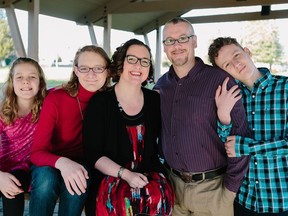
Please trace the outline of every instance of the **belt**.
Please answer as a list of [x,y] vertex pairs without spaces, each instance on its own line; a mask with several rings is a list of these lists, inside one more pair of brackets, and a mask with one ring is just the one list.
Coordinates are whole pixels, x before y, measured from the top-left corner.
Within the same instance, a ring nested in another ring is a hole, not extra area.
[[207,171],[205,172],[198,173],[186,172],[181,172],[176,170],[172,168],[168,168],[169,170],[175,174],[180,178],[184,181],[182,182],[189,183],[195,181],[199,181],[207,179],[212,179],[225,173],[226,171],[226,167],[222,167],[217,169]]

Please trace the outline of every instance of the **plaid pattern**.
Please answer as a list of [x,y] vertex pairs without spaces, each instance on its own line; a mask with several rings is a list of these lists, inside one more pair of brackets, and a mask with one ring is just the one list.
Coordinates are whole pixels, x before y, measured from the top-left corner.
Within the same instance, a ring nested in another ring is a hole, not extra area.
[[[235,200],[248,209],[261,213],[274,213],[288,211],[288,144],[287,142],[288,138],[287,134],[288,128],[288,77],[276,76],[272,76],[269,70],[265,68],[258,68],[264,76],[256,81],[252,90],[250,90],[242,83],[238,83],[241,89],[243,102],[249,123],[250,128],[252,129],[253,139],[245,137],[236,136],[235,148],[236,156],[247,155],[251,155],[249,170]],[[218,121],[218,133],[223,142],[229,134],[231,125],[226,126],[222,125]]]

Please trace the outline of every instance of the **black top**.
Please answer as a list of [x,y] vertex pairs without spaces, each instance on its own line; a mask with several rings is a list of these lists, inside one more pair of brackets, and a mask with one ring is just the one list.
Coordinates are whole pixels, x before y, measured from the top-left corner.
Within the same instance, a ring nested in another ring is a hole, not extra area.
[[[95,94],[91,99],[86,110],[83,125],[83,137],[84,153],[89,165],[93,167],[98,159],[105,156],[122,166],[133,160],[133,149],[126,129],[127,121],[123,117],[123,113],[119,108],[119,104],[116,97],[114,86],[106,91]],[[161,121],[160,106],[160,98],[157,92],[142,87],[144,98],[144,105],[140,113],[144,116],[140,121],[145,124],[144,151],[143,160],[136,171],[142,173],[152,171],[160,172],[164,173],[163,167],[159,160],[158,153],[159,148],[157,142],[160,132]],[[97,172],[98,177],[101,173]]]

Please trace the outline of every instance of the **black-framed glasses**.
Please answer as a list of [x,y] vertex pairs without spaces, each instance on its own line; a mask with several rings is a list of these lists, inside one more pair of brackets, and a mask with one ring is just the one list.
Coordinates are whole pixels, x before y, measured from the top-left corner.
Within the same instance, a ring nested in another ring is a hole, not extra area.
[[106,69],[105,67],[101,66],[90,67],[84,66],[77,66],[79,72],[82,73],[87,73],[91,70],[95,73],[103,73]]
[[127,55],[126,58],[128,63],[133,64],[137,64],[138,61],[140,61],[140,65],[144,67],[149,67],[151,64],[151,60],[150,60],[147,58],[139,58],[133,55]]
[[165,40],[162,41],[164,45],[169,46],[173,45],[177,42],[176,41],[179,43],[184,43],[188,42],[190,38],[194,36],[194,35],[187,36],[185,35],[186,36],[181,36],[181,37],[177,39],[169,38]]

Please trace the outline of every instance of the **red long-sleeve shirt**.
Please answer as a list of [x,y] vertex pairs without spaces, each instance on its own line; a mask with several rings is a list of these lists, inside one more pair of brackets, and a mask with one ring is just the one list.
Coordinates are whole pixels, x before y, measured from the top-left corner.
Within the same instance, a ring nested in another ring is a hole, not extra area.
[[[81,160],[83,156],[82,137],[82,119],[81,112],[84,115],[88,102],[91,97],[95,92],[90,92],[86,90],[80,85],[77,97],[71,97],[64,89],[57,89],[48,94],[44,102],[40,115],[39,121],[36,130],[31,152],[31,161],[38,166],[49,166],[54,167],[57,160],[62,156],[76,161]],[[78,96],[80,103],[80,108],[77,99]]]

